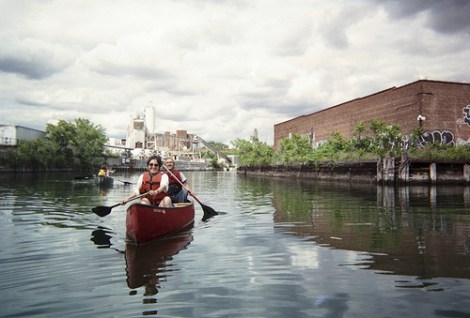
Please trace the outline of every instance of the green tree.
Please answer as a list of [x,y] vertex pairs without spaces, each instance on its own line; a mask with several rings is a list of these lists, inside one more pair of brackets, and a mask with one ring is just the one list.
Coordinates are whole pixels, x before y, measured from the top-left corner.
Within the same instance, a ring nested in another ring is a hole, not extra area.
[[95,125],[87,119],[79,118],[75,120],[76,134],[75,138],[72,139],[72,144],[76,150],[76,155],[79,160],[82,167],[92,167],[93,159],[103,154],[104,150],[104,146],[107,140],[104,129],[99,125]]
[[371,153],[374,148],[373,145],[373,139],[370,137],[364,135],[366,130],[366,126],[363,121],[359,121],[355,126],[353,132],[352,137],[350,141],[351,145],[351,150],[356,152],[359,158],[363,157],[366,153]]
[[62,151],[65,151],[70,144],[71,140],[75,137],[76,133],[76,127],[71,123],[63,120],[59,120],[57,124],[58,125],[54,125],[49,123],[46,126],[46,138],[50,140],[59,146]]
[[16,153],[16,161],[15,166],[35,170],[41,170],[49,168],[60,168],[64,167],[66,163],[64,154],[61,150],[59,145],[50,140],[44,139],[34,139],[36,140],[24,141],[20,141]]
[[277,156],[282,163],[305,162],[311,160],[312,156],[312,147],[309,138],[305,136],[303,137],[297,134],[293,134],[290,138],[287,138],[281,141],[279,151],[277,152]]
[[232,143],[239,152],[240,160],[241,165],[246,166],[264,165],[268,165],[272,163],[274,152],[272,148],[264,142],[260,142],[258,138],[252,136],[250,141],[246,140],[238,139],[232,142]]
[[374,134],[374,140],[375,144],[374,151],[381,159],[385,158],[385,156],[389,155],[393,157],[398,155],[401,151],[402,146],[403,142],[403,138],[400,131],[401,129],[398,124],[387,125],[381,120],[373,119],[375,120],[371,120],[370,125],[371,129]]
[[220,151],[221,151],[225,150],[229,148],[228,145],[225,144],[220,142],[212,141],[208,141],[207,143],[216,149]]
[[344,159],[349,155],[350,149],[350,142],[345,139],[340,132],[333,132],[329,140],[315,149],[313,151],[312,162],[330,161],[334,161]]
[[71,140],[75,137],[76,133],[75,126],[71,123],[63,120],[59,120],[56,126],[49,123],[46,126],[46,139],[50,141],[56,145],[65,158],[68,166],[73,166],[74,162],[74,155],[71,146]]
[[88,119],[77,118],[73,123],[61,120],[56,125],[48,124],[46,128],[46,137],[58,145],[60,149],[65,155],[67,160],[73,161],[73,157],[78,158],[78,165],[82,168],[88,168],[92,166],[94,158],[102,155],[104,150],[104,145],[107,139],[104,130],[101,126],[92,124]]

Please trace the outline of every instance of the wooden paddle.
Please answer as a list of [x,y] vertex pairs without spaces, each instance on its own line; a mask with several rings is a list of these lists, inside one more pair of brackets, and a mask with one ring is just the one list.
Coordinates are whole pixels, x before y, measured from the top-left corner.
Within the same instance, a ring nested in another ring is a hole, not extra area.
[[[101,217],[103,217],[111,213],[112,208],[119,206],[122,203],[117,203],[117,204],[110,206],[99,206],[92,208],[92,211],[96,214]],[[125,201],[124,204],[142,197],[146,195],[147,195],[147,191],[146,193],[142,194]]]
[[[202,220],[204,221],[218,214],[214,209],[208,206],[203,204],[190,190],[189,193],[201,206],[203,210],[204,214]],[[170,173],[175,180],[183,187],[185,187],[183,183],[164,165],[162,165],[166,171]]]

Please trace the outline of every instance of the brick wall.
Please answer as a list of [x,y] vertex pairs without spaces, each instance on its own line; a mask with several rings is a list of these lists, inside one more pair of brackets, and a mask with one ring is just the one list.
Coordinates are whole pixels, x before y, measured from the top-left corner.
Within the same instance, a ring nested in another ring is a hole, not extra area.
[[429,139],[435,140],[439,138],[444,138],[446,142],[461,143],[470,141],[470,118],[464,119],[470,116],[470,108],[467,116],[463,109],[470,104],[470,84],[425,80],[421,80],[397,88],[393,87],[365,97],[355,99],[312,114],[300,116],[278,124],[274,125],[274,146],[277,148],[282,140],[286,138],[291,134],[296,134],[313,137],[313,143],[320,144],[328,140],[333,132],[339,132],[346,138],[350,138],[356,124],[360,121],[365,122],[368,129],[370,119],[379,119],[389,124],[399,124],[403,134],[410,135],[419,124],[417,118],[419,114],[427,118],[421,123]]

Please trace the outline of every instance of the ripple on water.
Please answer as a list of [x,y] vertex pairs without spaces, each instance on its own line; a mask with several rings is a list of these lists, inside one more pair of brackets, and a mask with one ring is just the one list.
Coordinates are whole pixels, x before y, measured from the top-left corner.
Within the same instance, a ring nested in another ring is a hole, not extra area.
[[[92,206],[116,204],[131,191],[127,188],[116,186],[103,192],[92,185],[71,185],[64,181],[25,182],[11,185],[12,190],[1,190],[0,288],[2,293],[0,312],[6,316],[80,317],[111,316],[133,317],[145,315],[167,317],[350,317],[413,316],[420,317],[468,315],[470,284],[465,278],[420,278],[415,275],[398,275],[396,268],[408,272],[412,266],[394,267],[401,264],[416,265],[426,273],[441,273],[451,267],[465,274],[465,269],[426,254],[416,254],[416,248],[425,253],[430,251],[430,238],[438,238],[437,242],[445,248],[446,260],[464,260],[466,241],[461,239],[468,229],[468,213],[464,213],[463,204],[454,202],[449,215],[441,204],[432,208],[420,201],[418,209],[414,209],[412,204],[386,209],[368,189],[352,195],[349,190],[294,184],[285,187],[278,181],[238,178],[235,174],[190,172],[191,185],[202,202],[223,213],[205,222],[201,222],[202,210],[197,206],[196,222],[186,246],[171,255],[164,254],[162,246],[144,254],[140,261],[150,257],[149,268],[133,276],[126,256],[125,227],[125,207],[117,207],[106,218],[100,218],[91,212]],[[449,253],[459,252],[450,259]]]

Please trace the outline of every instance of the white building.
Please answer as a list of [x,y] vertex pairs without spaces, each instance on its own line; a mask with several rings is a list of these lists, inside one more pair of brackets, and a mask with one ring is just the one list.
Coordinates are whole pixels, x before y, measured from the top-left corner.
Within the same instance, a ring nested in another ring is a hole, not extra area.
[[145,116],[144,114],[145,124],[146,134],[150,135],[155,133],[155,111],[154,107],[149,105],[145,107]]
[[136,118],[132,118],[127,130],[126,139],[126,147],[133,148],[144,148],[146,137],[146,132],[145,119],[140,116]]
[[19,141],[27,141],[42,138],[45,136],[45,132],[38,130],[16,125],[0,125],[0,146],[17,146]]

